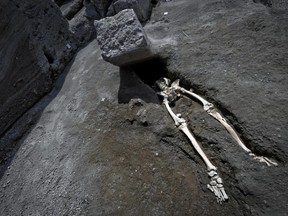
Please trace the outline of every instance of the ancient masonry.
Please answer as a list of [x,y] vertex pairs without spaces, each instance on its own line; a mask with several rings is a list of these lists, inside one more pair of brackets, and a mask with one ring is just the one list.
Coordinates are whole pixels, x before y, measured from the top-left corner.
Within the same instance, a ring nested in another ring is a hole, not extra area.
[[109,62],[115,65],[120,66],[126,65],[138,62],[152,57],[152,50],[150,49],[150,45],[141,24],[138,20],[136,15],[132,9],[125,9],[114,16],[105,18],[94,22],[95,26],[97,30],[97,39],[99,44],[102,51],[102,56],[104,60]]

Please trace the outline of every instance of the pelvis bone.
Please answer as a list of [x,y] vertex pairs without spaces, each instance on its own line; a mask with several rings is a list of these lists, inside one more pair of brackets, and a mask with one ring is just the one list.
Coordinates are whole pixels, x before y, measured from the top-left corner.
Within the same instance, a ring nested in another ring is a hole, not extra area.
[[182,118],[180,114],[175,114],[169,105],[169,103],[174,101],[183,94],[191,96],[201,102],[205,111],[214,118],[221,123],[230,134],[240,147],[254,159],[258,161],[266,164],[269,166],[273,165],[277,166],[277,163],[271,160],[266,157],[261,156],[257,156],[251,152],[250,148],[247,148],[234,129],[222,115],[215,109],[214,105],[192,91],[189,91],[179,86],[179,79],[171,83],[170,79],[164,78],[159,79],[156,83],[160,90],[161,90],[159,94],[163,96],[163,102],[170,115],[174,121],[175,125],[188,137],[192,144],[195,149],[201,157],[205,163],[208,170],[208,174],[210,178],[210,182],[207,186],[215,195],[218,202],[222,203],[224,201],[228,200],[228,197],[224,189],[222,180],[219,176],[217,172],[217,168],[213,165],[205,154],[196,140],[188,128],[185,119]]

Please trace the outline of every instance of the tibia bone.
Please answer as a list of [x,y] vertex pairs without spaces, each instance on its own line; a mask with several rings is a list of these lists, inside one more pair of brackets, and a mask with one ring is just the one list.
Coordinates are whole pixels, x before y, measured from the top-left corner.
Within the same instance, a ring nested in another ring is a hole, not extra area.
[[182,115],[178,114],[176,115],[172,110],[166,97],[165,96],[163,101],[167,110],[174,121],[175,125],[188,137],[192,144],[195,149],[201,157],[205,163],[207,167],[208,170],[216,170],[217,168],[210,162],[208,158],[205,154],[196,140],[189,130],[186,123],[185,119],[180,116]]
[[246,147],[246,146],[242,141],[234,129],[227,121],[222,115],[213,108],[214,109],[211,109],[207,110],[207,113],[213,117],[221,123],[230,134],[237,143],[245,152],[249,153],[252,151]]
[[191,142],[193,146],[197,152],[201,157],[205,163],[207,167],[208,171],[213,170],[217,170],[217,169],[210,161],[206,155],[201,148],[197,141],[191,133],[188,128],[186,122],[183,122],[179,127],[179,128],[188,138]]
[[233,128],[227,121],[214,107],[214,105],[195,93],[187,90],[181,87],[178,87],[178,91],[179,90],[183,93],[184,93],[188,94],[197,99],[203,104],[203,109],[210,115],[214,118],[221,123],[234,139],[237,143],[245,152],[249,153],[252,151],[246,147],[246,146],[242,141],[236,132]]

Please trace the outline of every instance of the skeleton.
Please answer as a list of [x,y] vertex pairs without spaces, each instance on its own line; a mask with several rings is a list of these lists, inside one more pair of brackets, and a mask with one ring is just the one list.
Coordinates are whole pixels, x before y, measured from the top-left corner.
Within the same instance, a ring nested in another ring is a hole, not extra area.
[[186,94],[195,98],[200,101],[203,105],[203,109],[210,115],[222,124],[241,148],[254,159],[260,162],[264,163],[268,166],[274,165],[277,166],[277,163],[272,161],[266,157],[261,156],[257,156],[248,148],[246,146],[240,138],[234,129],[220,113],[215,109],[214,105],[195,93],[191,90],[189,91],[179,86],[179,79],[175,81],[171,84],[170,80],[166,78],[162,78],[156,82],[157,87],[158,86],[161,91],[159,94],[164,97],[163,102],[170,115],[174,121],[176,127],[184,133],[188,138],[191,142],[193,146],[198,153],[206,164],[210,181],[207,187],[213,192],[216,197],[218,202],[221,203],[229,199],[225,191],[222,180],[217,172],[217,167],[212,164],[201,148],[197,141],[189,130],[186,123],[185,119],[181,118],[181,114],[175,114],[170,107],[169,103],[175,101],[181,94]]

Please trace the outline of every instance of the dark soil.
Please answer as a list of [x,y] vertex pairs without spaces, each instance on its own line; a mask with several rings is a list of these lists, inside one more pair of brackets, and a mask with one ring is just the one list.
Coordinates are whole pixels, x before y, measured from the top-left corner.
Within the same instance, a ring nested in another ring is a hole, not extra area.
[[[288,52],[288,10],[281,10],[251,1],[215,0],[196,1],[186,0],[158,1],[153,11],[151,19],[144,27],[160,59],[121,69],[103,61],[97,42],[93,41],[80,51],[57,81],[53,90],[17,121],[0,139],[0,215],[206,215],[286,215],[288,211],[288,178],[287,163],[288,155],[287,140],[288,114],[286,106],[288,102],[287,92]],[[224,128],[215,120],[205,113],[199,103],[186,97],[180,98],[173,107],[174,112],[182,114],[197,139],[211,160],[217,167],[230,200],[220,205],[206,186],[209,181],[205,165],[185,136],[179,132],[153,89],[153,82],[160,74],[172,79],[180,78],[180,84],[187,88],[192,88],[214,104],[228,119],[248,146],[255,153],[269,157],[278,163],[278,167],[268,167],[250,158],[232,139]]]

